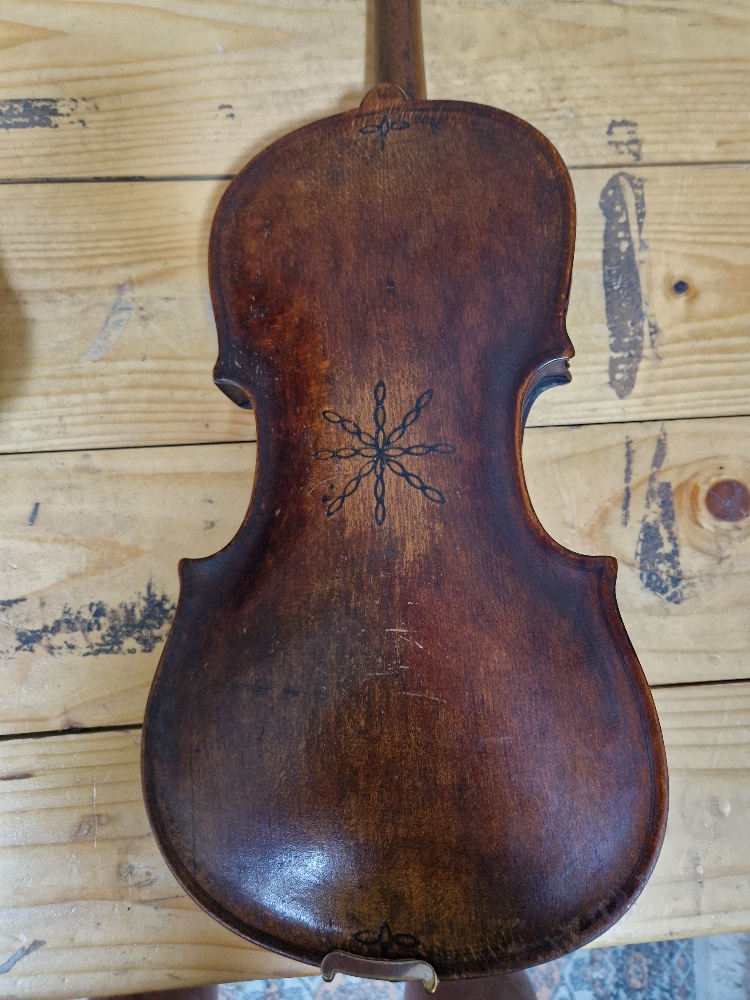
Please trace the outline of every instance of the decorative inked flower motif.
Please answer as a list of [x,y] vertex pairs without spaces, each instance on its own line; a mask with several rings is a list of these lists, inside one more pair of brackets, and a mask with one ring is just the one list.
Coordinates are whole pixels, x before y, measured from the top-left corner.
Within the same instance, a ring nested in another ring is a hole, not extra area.
[[446,454],[455,452],[456,448],[449,443],[419,444],[404,447],[398,444],[410,426],[416,422],[432,398],[433,392],[430,388],[419,396],[414,406],[390,432],[386,432],[385,384],[381,379],[374,388],[374,434],[366,433],[356,422],[330,410],[323,411],[322,417],[359,441],[359,447],[346,447],[335,450],[322,450],[314,453],[313,458],[323,461],[334,459],[348,460],[355,458],[366,459],[355,475],[346,483],[340,494],[333,498],[324,498],[327,516],[332,516],[342,508],[346,500],[356,492],[364,480],[374,474],[375,522],[382,526],[386,517],[385,494],[385,472],[388,470],[422,493],[427,500],[440,504],[446,503],[441,491],[427,484],[416,474],[408,470],[400,459],[406,456],[421,457],[431,453]]
[[377,931],[365,931],[359,932],[354,935],[355,940],[362,944],[369,945],[378,945],[381,957],[385,958],[395,950],[400,951],[408,949],[413,949],[419,946],[419,939],[413,935],[400,933],[394,935],[388,923],[384,922]]
[[404,130],[411,127],[411,123],[405,120],[397,118],[393,121],[384,113],[379,123],[363,127],[359,129],[360,134],[367,135],[379,134],[381,141],[381,145],[384,142],[389,132]]

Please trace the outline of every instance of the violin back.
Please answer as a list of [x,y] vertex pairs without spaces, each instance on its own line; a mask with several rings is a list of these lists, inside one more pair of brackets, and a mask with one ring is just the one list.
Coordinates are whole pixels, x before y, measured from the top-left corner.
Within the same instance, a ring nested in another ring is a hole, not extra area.
[[531,508],[521,466],[522,421],[535,394],[566,379],[572,349],[564,325],[573,253],[574,205],[569,175],[551,144],[529,125],[502,111],[458,102],[403,101],[394,88],[379,88],[356,110],[310,125],[278,141],[250,163],[229,187],[215,216],[210,249],[211,290],[221,342],[215,380],[233,400],[257,410],[258,462],[250,510],[232,543],[211,558],[182,562],[180,606],[149,697],[144,728],[143,781],[150,821],[165,858],[187,891],[218,920],[254,942],[316,966],[334,949],[372,958],[423,958],[444,978],[502,973],[542,962],[591,940],[621,916],[643,887],[658,854],[666,817],[666,766],[651,695],[616,608],[614,559],[573,554],[548,537]]

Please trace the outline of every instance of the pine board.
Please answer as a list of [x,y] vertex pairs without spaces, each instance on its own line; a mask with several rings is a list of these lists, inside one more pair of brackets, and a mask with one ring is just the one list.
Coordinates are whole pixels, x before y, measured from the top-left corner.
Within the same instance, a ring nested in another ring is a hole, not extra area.
[[[253,415],[232,405],[211,383],[217,341],[207,293],[206,259],[209,224],[224,186],[221,181],[11,186],[0,187],[0,338],[0,451],[9,452],[246,440],[254,438]],[[544,394],[531,411],[530,425],[621,421],[750,413],[750,238],[744,221],[750,209],[750,171],[737,167],[669,167],[624,171],[586,170],[573,173],[580,219],[568,327],[576,349],[572,385]],[[612,216],[611,191],[628,205],[628,220],[621,229]],[[609,255],[620,253],[622,268],[602,271],[605,239]],[[645,213],[639,233],[637,198]],[[607,217],[599,206],[604,192]]]
[[568,547],[589,554],[613,554],[618,560],[617,595],[621,613],[650,683],[656,685],[750,678],[750,516],[731,522],[712,516],[706,495],[719,480],[732,480],[750,486],[750,418],[733,418],[528,430],[523,455],[529,491],[539,518],[552,536]]
[[[0,960],[22,953],[2,985],[15,997],[67,997],[108,994],[210,982],[302,974],[313,971],[247,944],[201,912],[183,893],[166,868],[151,835],[142,804],[139,775],[139,732],[133,730],[8,741],[3,745],[0,808]],[[671,808],[664,848],[652,879],[630,912],[598,944],[616,944],[750,928],[750,868],[746,835],[750,814],[750,683],[661,690],[655,693],[668,749],[671,786]]]
[[[250,497],[255,461],[255,444],[222,446],[148,449],[1,457],[0,478],[15,484],[0,513],[3,558],[0,562],[1,594],[7,605],[0,609],[0,661],[4,686],[0,731],[13,732],[141,723],[147,694],[170,622],[178,590],[177,565],[180,558],[208,555],[222,547],[239,527]],[[36,504],[40,503],[33,525],[28,524]]]
[[[143,0],[134,17],[132,5],[114,0],[2,0],[0,7],[0,139],[0,178],[228,174],[271,140],[305,122],[357,105],[373,80],[364,0],[279,0],[271,5],[255,0]],[[423,18],[429,95],[498,105],[532,122],[549,136],[571,165],[736,161],[750,157],[750,94],[746,85],[750,58],[750,7],[747,0],[722,5],[703,0],[677,5],[661,0],[622,3],[533,0],[425,0]]]
[[[218,445],[0,457],[0,478],[14,485],[0,512],[0,537],[5,558],[0,563],[0,666],[3,694],[0,704],[0,732],[9,733],[139,723],[178,592],[177,563],[182,556],[207,556],[228,542],[241,523],[250,495],[255,459],[255,444]],[[652,685],[750,678],[750,518],[728,523],[711,515],[705,504],[706,491],[722,478],[750,484],[750,418],[716,418],[644,424],[528,429],[523,453],[530,495],[543,524],[563,545],[592,554],[611,553],[619,559],[618,597],[624,619]],[[643,548],[644,532],[658,533],[659,545]]]
[[10,741],[2,745],[0,792],[0,963],[37,942],[45,942],[19,960],[3,978],[3,995],[66,998],[175,987],[197,983],[286,976],[314,971],[247,944],[210,918],[185,896],[163,863],[150,831],[141,794],[139,765],[140,733],[136,730]]

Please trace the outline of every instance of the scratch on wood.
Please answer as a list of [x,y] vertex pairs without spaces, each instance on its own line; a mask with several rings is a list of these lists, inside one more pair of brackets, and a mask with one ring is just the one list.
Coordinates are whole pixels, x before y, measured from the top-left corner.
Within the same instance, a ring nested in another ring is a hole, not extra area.
[[44,946],[47,942],[43,940],[34,940],[31,944],[26,947],[22,947],[3,963],[0,967],[0,974],[8,973],[19,961],[36,950]]
[[133,309],[133,284],[130,280],[118,285],[115,298],[96,337],[88,349],[81,357],[79,361],[98,361],[105,356],[119,339],[123,332]]
[[146,867],[124,861],[118,866],[117,873],[118,880],[128,886],[128,888],[145,889],[155,884],[163,878],[163,876],[156,874]]

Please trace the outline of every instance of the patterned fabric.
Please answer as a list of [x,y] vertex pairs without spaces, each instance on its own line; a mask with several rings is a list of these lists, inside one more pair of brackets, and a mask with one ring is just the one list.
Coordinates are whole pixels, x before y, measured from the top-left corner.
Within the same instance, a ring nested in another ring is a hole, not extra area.
[[[586,949],[531,970],[529,974],[539,1000],[750,1000],[750,933],[610,948]],[[222,986],[219,992],[220,1000],[401,1000],[404,986],[337,975],[332,983],[327,984],[319,977],[239,983]]]
[[582,951],[531,970],[530,975],[538,1000],[636,1000],[699,1000],[696,996],[692,939],[607,949],[602,948]]
[[401,1000],[403,993],[403,984],[394,984],[337,975],[330,984],[326,983],[318,976],[301,979],[267,980],[249,983],[240,983],[223,986],[219,991],[219,1000]]

